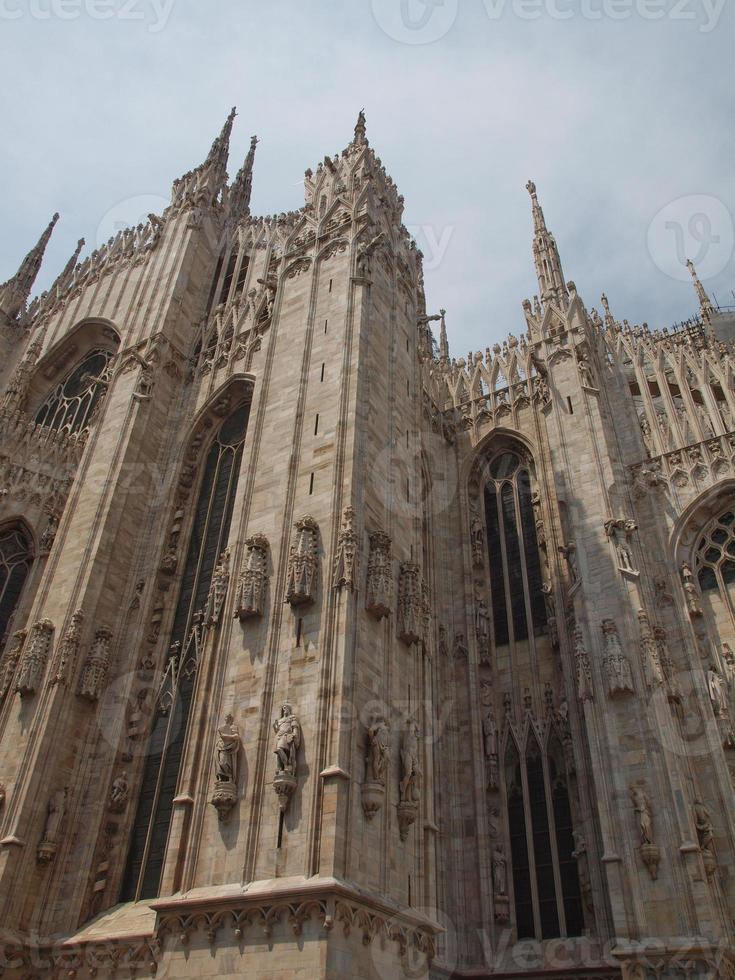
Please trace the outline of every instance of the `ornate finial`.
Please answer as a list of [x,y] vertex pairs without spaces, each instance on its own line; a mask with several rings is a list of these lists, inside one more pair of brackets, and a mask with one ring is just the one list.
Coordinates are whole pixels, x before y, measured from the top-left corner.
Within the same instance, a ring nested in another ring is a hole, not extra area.
[[355,127],[355,143],[362,143],[366,142],[366,119],[364,107],[359,113],[357,123]]

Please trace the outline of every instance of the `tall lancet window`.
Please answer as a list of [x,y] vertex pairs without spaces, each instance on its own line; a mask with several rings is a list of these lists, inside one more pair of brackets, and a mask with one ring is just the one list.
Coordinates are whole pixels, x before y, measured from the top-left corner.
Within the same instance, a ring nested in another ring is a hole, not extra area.
[[158,697],[156,722],[150,738],[122,890],[122,901],[155,897],[159,892],[172,809],[186,737],[187,726],[196,679],[202,636],[201,622],[217,561],[227,544],[249,415],[249,403],[245,403],[224,421],[207,456],[182,577],[171,637],[172,650]]
[[90,423],[93,418],[95,410],[107,390],[110,378],[110,363],[114,355],[110,350],[93,350],[52,391],[37,413],[35,421],[39,425],[71,434],[83,431]]
[[33,560],[33,547],[30,537],[24,528],[17,524],[13,524],[0,529],[0,642],[5,639],[12,616],[16,609]]
[[516,452],[502,452],[490,461],[485,489],[485,505],[491,581],[492,612],[496,647],[528,639],[529,635],[541,635],[546,627],[546,619],[540,558],[529,472],[528,467]]
[[512,737],[508,737],[505,758],[505,787],[512,867],[512,877],[517,939],[535,938],[540,940],[583,934],[584,922],[572,827],[572,818],[563,751],[556,738],[552,736],[547,750],[543,750],[537,736],[531,731],[522,757]]

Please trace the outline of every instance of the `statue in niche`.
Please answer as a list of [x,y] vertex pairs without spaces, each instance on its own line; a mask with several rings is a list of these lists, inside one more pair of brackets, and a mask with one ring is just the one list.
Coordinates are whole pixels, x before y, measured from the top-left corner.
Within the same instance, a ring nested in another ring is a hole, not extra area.
[[488,789],[493,790],[498,788],[499,773],[498,756],[498,731],[492,708],[488,708],[484,715],[482,725],[483,731],[485,756],[488,763]]
[[210,802],[218,810],[219,821],[226,821],[235,805],[238,797],[238,757],[241,746],[241,740],[239,728],[234,724],[234,718],[232,714],[228,714],[224,725],[218,729],[215,750],[215,778],[213,795]]
[[282,772],[296,777],[297,769],[297,753],[300,746],[302,733],[299,722],[294,714],[291,704],[286,702],[282,705],[280,717],[273,723],[273,729],[276,734],[276,747],[274,751],[277,757],[277,772]]
[[710,815],[708,809],[698,798],[693,804],[693,810],[699,846],[703,853],[714,854],[714,834]]
[[110,792],[108,804],[108,808],[111,812],[120,813],[124,811],[127,804],[129,792],[129,785],[127,776],[127,772],[124,772],[114,780]]
[[238,755],[241,745],[240,729],[234,723],[234,718],[232,714],[228,714],[222,727],[218,729],[215,751],[215,777],[217,782],[237,782]]
[[641,842],[642,845],[653,845],[653,828],[651,807],[649,799],[643,789],[639,787],[633,787],[631,790],[631,795],[639,826]]
[[384,718],[380,717],[373,722],[368,730],[368,778],[372,781],[383,785],[385,784],[389,762],[390,742],[390,730]]
[[571,584],[574,585],[579,581],[578,561],[576,545],[573,541],[566,546],[559,546],[559,552],[566,561],[568,566],[570,576]]
[[728,713],[727,696],[724,681],[714,665],[711,665],[708,671],[708,690],[715,717],[727,717]]
[[402,803],[416,803],[420,799],[421,781],[422,773],[419,755],[419,729],[416,721],[411,721],[404,735],[401,750],[402,778],[400,784],[400,799]]
[[702,606],[699,600],[699,589],[694,578],[694,573],[689,562],[685,561],[681,567],[681,574],[682,582],[687,599],[687,604],[690,616],[702,616]]
[[507,893],[507,861],[503,845],[499,843],[494,846],[492,862],[493,880],[494,892],[496,896],[505,896]]
[[471,523],[471,539],[473,562],[474,566],[482,566],[484,562],[484,528],[475,505],[471,503],[471,510],[472,514]]

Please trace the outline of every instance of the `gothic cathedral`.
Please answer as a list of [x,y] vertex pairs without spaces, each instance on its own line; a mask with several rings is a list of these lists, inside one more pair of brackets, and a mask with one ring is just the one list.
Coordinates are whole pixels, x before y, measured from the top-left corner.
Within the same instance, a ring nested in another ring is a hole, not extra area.
[[421,254],[402,223],[403,199],[368,142],[363,113],[347,149],[306,172],[304,208],[260,219],[249,211],[256,141],[232,183],[226,172],[234,109],[203,163],[173,183],[170,206],[81,259],[82,241],[47,293],[29,299],[57,215],[0,294],[0,970],[10,978],[393,978],[570,977],[650,980],[735,977],[735,323],[713,304],[690,263],[701,313],[684,327],[658,332],[616,321],[605,296],[598,315],[567,280],[533,184],[529,183],[538,297],[523,304],[525,331],[467,359],[450,357],[444,313],[425,308]]

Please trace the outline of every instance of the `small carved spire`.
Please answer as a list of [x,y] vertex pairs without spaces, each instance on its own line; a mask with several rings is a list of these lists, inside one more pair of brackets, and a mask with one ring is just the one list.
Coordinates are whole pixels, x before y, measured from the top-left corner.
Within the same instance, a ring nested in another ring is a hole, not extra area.
[[439,349],[440,357],[444,360],[449,361],[449,347],[446,326],[446,312],[445,308],[440,310],[441,317],[440,334]]
[[253,180],[253,170],[257,145],[259,141],[255,134],[251,139],[250,148],[244,163],[233,182],[230,192],[230,212],[236,221],[250,214],[250,204]]
[[569,298],[558,249],[554,237],[547,228],[543,212],[537,197],[537,188],[532,180],[526,186],[531,197],[534,228],[533,253],[541,298],[544,303],[552,301],[559,307],[565,308]]
[[366,121],[365,110],[361,109],[359,113],[357,122],[354,133],[355,136],[354,141],[356,145],[367,143],[366,130]]
[[714,306],[699,277],[693,262],[687,259],[687,267],[691,275],[700,305],[700,312],[703,319],[708,322],[714,312]]
[[31,292],[34,283],[40,270],[45,251],[55,226],[59,219],[60,215],[56,212],[34,248],[27,254],[15,276],[0,287],[0,308],[9,318],[14,319],[22,312]]
[[49,295],[53,297],[57,291],[63,289],[70,280],[75,269],[82,250],[86,243],[86,239],[82,237],[78,241],[74,252],[62,271],[52,285]]

